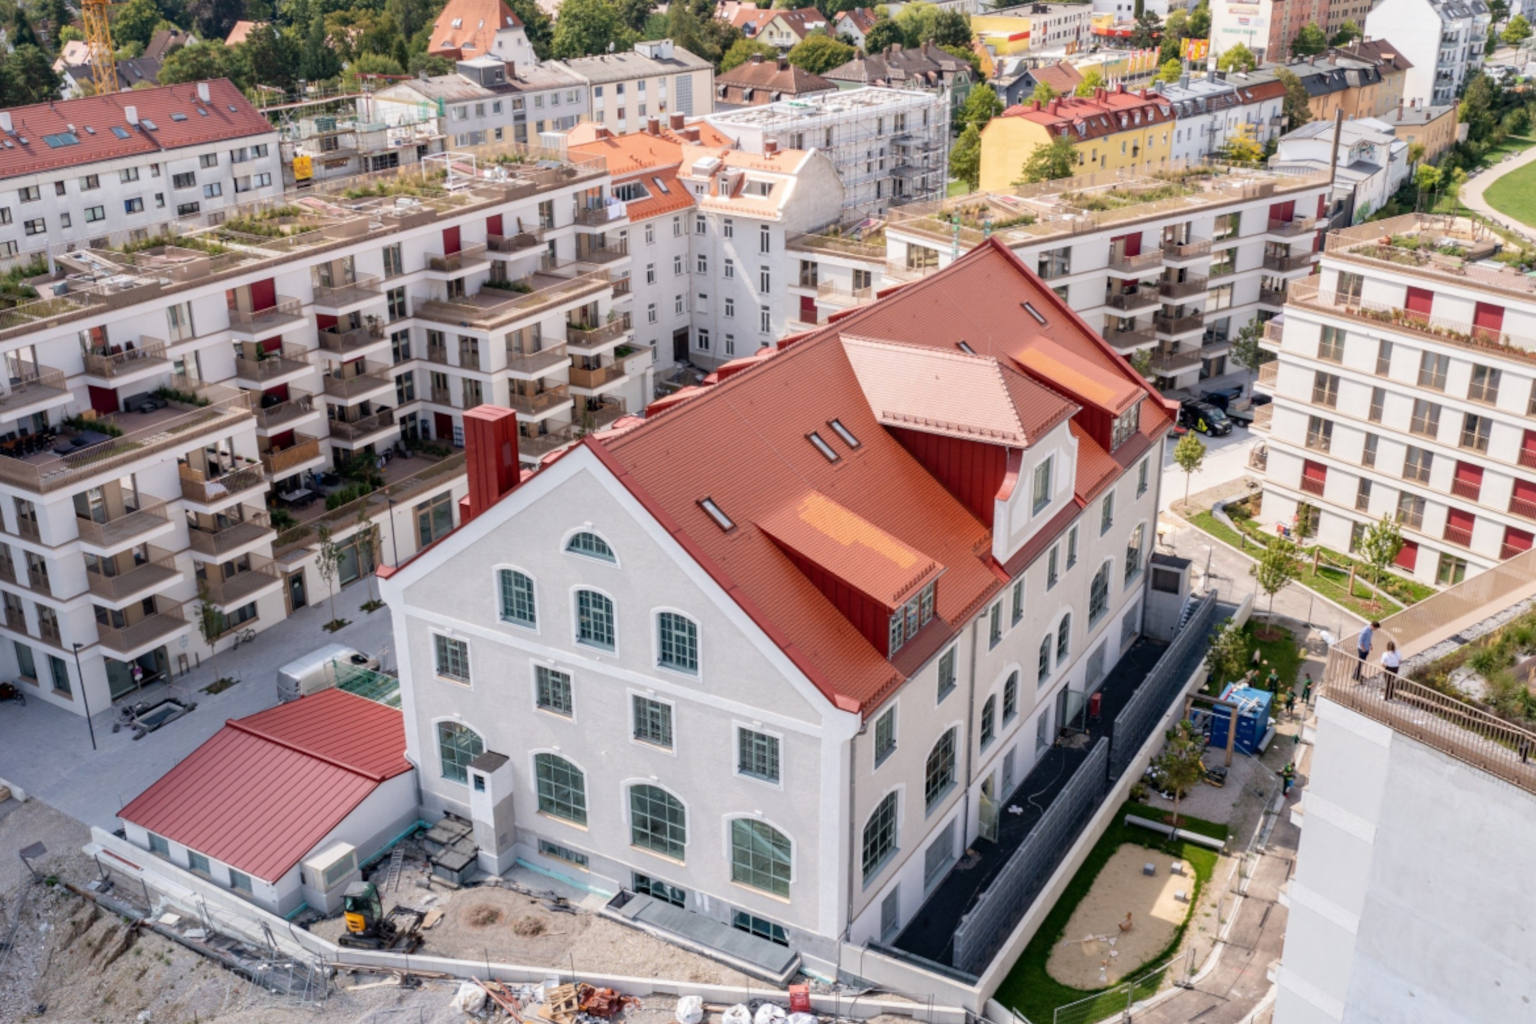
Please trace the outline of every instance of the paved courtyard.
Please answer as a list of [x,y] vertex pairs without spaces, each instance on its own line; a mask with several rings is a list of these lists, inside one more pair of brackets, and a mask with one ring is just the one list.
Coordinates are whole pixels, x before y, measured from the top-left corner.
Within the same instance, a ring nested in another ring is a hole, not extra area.
[[[276,704],[276,668],[327,643],[338,642],[381,657],[383,667],[392,671],[398,663],[392,646],[388,609],[365,613],[358,607],[369,599],[369,581],[360,580],[337,594],[336,613],[352,622],[333,636],[321,628],[330,618],[329,600],[322,599],[263,632],[237,650],[227,650],[170,683],[145,688],[144,700],[166,695],[197,702],[196,710],[135,741],[128,730],[112,732],[117,708],[94,709],[93,722],[97,747],[93,752],[85,718],[37,698],[24,705],[0,704],[0,776],[22,787],[24,791],[87,824],[116,828],[116,811],[212,735],[229,719],[248,715]],[[240,682],[214,695],[201,690],[221,675],[236,678]]]

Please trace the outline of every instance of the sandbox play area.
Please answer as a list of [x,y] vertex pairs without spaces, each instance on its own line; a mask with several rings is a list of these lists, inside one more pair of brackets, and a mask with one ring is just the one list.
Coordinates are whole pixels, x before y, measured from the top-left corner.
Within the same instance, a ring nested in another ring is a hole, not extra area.
[[[1117,849],[1095,877],[1091,887],[1074,909],[1058,943],[1052,948],[1045,969],[1054,980],[1076,989],[1091,990],[1111,985],[1136,972],[1166,950],[1191,909],[1196,883],[1193,868],[1184,863],[1182,876],[1170,869],[1179,860],[1176,856],[1128,842]],[[1143,873],[1146,864],[1154,865],[1154,875]],[[1131,928],[1123,928],[1129,913]]]

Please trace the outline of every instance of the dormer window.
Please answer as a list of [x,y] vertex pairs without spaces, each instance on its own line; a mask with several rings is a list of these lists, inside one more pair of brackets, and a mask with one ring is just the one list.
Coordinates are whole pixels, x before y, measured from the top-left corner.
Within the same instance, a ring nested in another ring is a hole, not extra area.
[[889,624],[889,641],[888,656],[893,657],[901,648],[914,639],[917,634],[934,616],[936,582],[930,582],[902,606],[891,613]]
[[1114,451],[1136,434],[1139,426],[1139,419],[1140,399],[1115,418],[1111,442],[1111,451]]

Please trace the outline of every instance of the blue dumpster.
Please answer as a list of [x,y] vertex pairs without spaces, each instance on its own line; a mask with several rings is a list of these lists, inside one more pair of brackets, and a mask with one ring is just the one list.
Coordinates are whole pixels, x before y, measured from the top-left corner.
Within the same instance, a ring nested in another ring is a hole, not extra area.
[[[1230,683],[1222,692],[1220,700],[1238,705],[1234,749],[1245,754],[1256,754],[1260,743],[1269,729],[1270,708],[1274,697],[1273,693],[1237,683]],[[1211,721],[1210,747],[1224,750],[1228,741],[1228,729],[1231,725],[1232,710],[1218,706],[1210,709]]]

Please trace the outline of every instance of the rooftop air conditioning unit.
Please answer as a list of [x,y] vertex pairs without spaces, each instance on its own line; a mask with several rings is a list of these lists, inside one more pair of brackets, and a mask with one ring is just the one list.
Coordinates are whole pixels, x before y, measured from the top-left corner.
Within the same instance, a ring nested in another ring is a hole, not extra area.
[[348,884],[361,878],[354,846],[346,843],[337,843],[302,863],[301,882],[306,902],[312,907],[329,914],[340,907],[343,892]]

